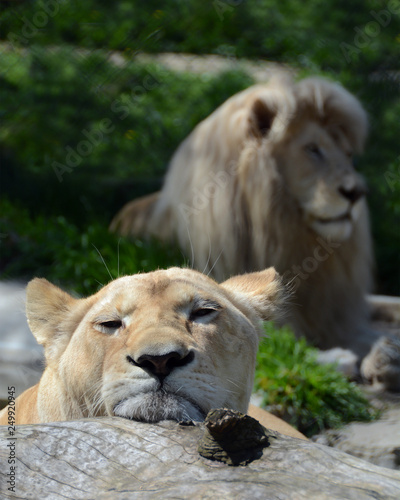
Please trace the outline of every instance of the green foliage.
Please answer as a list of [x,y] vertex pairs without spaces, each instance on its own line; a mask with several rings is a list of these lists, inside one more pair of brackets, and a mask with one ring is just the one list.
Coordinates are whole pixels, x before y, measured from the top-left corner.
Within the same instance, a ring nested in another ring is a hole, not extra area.
[[0,62],[0,68],[4,72],[3,126],[0,132],[0,159],[2,166],[2,191],[11,198],[38,212],[61,214],[79,224],[102,220],[107,224],[123,203],[142,194],[158,189],[167,164],[174,150],[192,128],[232,94],[251,84],[252,80],[241,72],[223,74],[206,79],[190,74],[175,74],[159,66],[126,61],[124,67],[117,67],[109,62],[105,53],[88,54],[83,57],[71,48],[64,47],[53,51],[40,48],[33,50],[22,60],[14,52],[6,52]]
[[[400,49],[400,16],[397,2],[385,3],[369,0],[326,2],[315,0],[309,2],[265,0],[255,2],[219,0],[155,1],[76,1],[21,0],[17,2],[3,2],[0,8],[1,37],[7,44],[0,45],[0,82],[3,91],[1,108],[0,151],[2,193],[39,213],[62,215],[80,226],[96,221],[106,223],[127,200],[158,189],[172,152],[197,123],[228,97],[251,83],[249,76],[233,72],[219,76],[186,74],[167,71],[160,66],[136,63],[135,56],[138,52],[163,52],[168,51],[224,55],[234,60],[247,57],[291,64],[303,74],[322,74],[340,81],[361,99],[371,118],[371,131],[366,154],[359,159],[358,166],[370,186],[369,200],[377,264],[377,292],[400,294],[400,204],[400,165],[398,143],[400,132],[400,95],[397,75]],[[94,136],[105,123],[109,124],[89,153],[76,158],[77,147],[84,151],[88,133]],[[75,158],[75,165],[67,165],[68,152]],[[124,64],[115,61],[115,49]]]
[[309,347],[304,339],[297,340],[293,334],[288,328],[276,329],[270,322],[265,326],[267,338],[263,340],[258,353],[255,383],[255,389],[263,395],[263,404],[272,412],[283,418],[306,435],[310,436],[326,428],[335,428],[351,421],[370,421],[377,416],[357,386],[349,381],[331,365],[321,365],[316,362],[316,349]]
[[92,294],[113,279],[125,275],[151,271],[158,268],[164,268],[176,265],[185,265],[183,257],[179,252],[154,242],[145,243],[139,240],[132,241],[106,232],[101,224],[93,224],[81,229],[61,216],[46,217],[42,216],[30,217],[26,210],[14,206],[10,203],[4,200],[0,204],[0,245],[2,257],[2,277],[8,279],[19,277],[30,279],[36,276],[45,278],[63,288],[73,289],[77,293],[84,296]]

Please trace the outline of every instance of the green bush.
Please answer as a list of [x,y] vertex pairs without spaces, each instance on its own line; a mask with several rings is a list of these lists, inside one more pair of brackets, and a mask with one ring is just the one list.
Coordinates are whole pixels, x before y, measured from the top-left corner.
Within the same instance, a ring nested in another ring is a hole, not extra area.
[[327,428],[335,428],[352,421],[370,421],[377,416],[376,411],[372,410],[368,402],[358,387],[335,369],[335,365],[323,365],[316,363],[316,349],[309,347],[304,339],[297,340],[289,328],[276,329],[271,323],[267,323],[265,328],[266,332],[266,337],[261,344],[257,358],[257,365],[255,381],[255,389],[263,398],[263,404],[269,410],[288,421],[292,425],[308,436],[312,435]]
[[177,146],[194,126],[231,95],[251,84],[252,80],[243,73],[235,72],[204,78],[190,74],[176,74],[159,66],[126,61],[126,67],[119,68],[109,62],[105,52],[84,56],[66,47],[51,51],[38,47],[23,58],[12,52],[4,54],[0,62],[0,68],[6,75],[3,80],[2,125],[0,132],[0,160],[2,167],[1,193],[37,213],[61,215],[79,225],[95,221],[104,223],[105,228],[118,209],[126,202],[138,196],[158,189],[170,158]]
[[43,277],[63,288],[70,289],[83,296],[93,294],[110,281],[120,276],[178,265],[186,265],[181,253],[155,242],[132,241],[107,232],[101,224],[92,224],[84,228],[79,228],[62,216],[41,216],[31,217],[26,210],[17,207],[4,200],[0,204],[0,246],[2,258],[2,266],[1,270],[3,279]]

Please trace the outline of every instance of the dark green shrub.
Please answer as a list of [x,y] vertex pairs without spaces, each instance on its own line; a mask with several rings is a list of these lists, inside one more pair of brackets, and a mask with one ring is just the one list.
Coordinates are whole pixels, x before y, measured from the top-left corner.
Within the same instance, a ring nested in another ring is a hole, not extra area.
[[2,259],[1,275],[2,279],[43,277],[63,288],[71,289],[84,296],[94,293],[111,280],[124,275],[150,271],[174,265],[186,265],[181,253],[155,242],[146,243],[139,240],[133,241],[108,233],[101,224],[93,223],[84,228],[79,228],[62,216],[42,216],[30,217],[26,210],[14,206],[4,200],[0,205],[0,247]]

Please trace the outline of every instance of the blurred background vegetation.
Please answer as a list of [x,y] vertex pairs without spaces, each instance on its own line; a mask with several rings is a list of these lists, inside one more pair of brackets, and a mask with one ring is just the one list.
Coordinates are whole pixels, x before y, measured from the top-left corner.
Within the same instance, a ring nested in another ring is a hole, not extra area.
[[[17,276],[27,278],[39,273],[85,293],[95,290],[109,276],[96,249],[106,257],[111,268],[116,268],[118,239],[107,233],[106,229],[112,217],[125,202],[159,187],[173,151],[194,126],[230,96],[253,82],[252,77],[239,69],[217,74],[210,71],[199,74],[173,71],[158,64],[138,62],[137,54],[166,52],[219,55],[240,63],[242,58],[283,63],[293,66],[301,75],[320,74],[341,82],[361,99],[371,118],[371,129],[366,154],[357,159],[357,167],[367,178],[370,189],[369,199],[376,256],[376,292],[400,295],[400,71],[400,2],[363,0],[326,2],[314,0],[308,2],[265,0],[255,2],[236,0],[204,0],[128,1],[21,0],[1,2],[0,76],[2,89],[0,139],[1,182],[0,227],[1,270],[3,279]],[[183,261],[182,254],[158,248],[160,261],[145,258],[154,246],[138,242],[134,260],[126,242],[120,241],[120,272],[131,272]]]
[[[366,178],[370,187],[369,200],[376,257],[376,292],[400,296],[400,2],[396,0],[310,1],[181,0],[148,1],[9,0],[0,3],[0,85],[2,96],[0,103],[0,265],[1,279],[41,276],[84,295],[94,292],[111,277],[186,262],[179,250],[163,247],[155,242],[129,241],[108,233],[107,228],[112,216],[129,200],[160,188],[171,154],[193,127],[230,96],[253,83],[253,77],[239,66],[242,60],[284,63],[294,68],[300,76],[318,74],[339,81],[358,96],[367,110],[371,123],[366,153],[357,160],[357,168]],[[231,61],[231,70],[220,73],[209,71],[197,74],[169,69],[153,61],[138,60],[139,54],[159,54],[165,52],[218,55]]]

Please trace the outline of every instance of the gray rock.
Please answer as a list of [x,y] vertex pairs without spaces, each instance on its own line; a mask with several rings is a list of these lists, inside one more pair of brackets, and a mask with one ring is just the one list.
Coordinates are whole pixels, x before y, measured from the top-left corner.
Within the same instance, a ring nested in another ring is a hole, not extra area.
[[37,343],[28,326],[25,314],[25,284],[17,282],[0,282],[0,399],[6,399],[8,394],[8,387],[15,386],[17,396],[26,389],[37,383],[42,373],[44,366],[43,348]]
[[384,392],[380,392],[378,388],[371,388],[365,392],[374,405],[382,408],[382,412],[379,420],[368,423],[361,423],[355,422],[347,425],[342,428],[325,431],[319,435],[312,438],[315,442],[333,447],[357,457],[361,458],[377,465],[400,470],[400,395],[390,394]]

